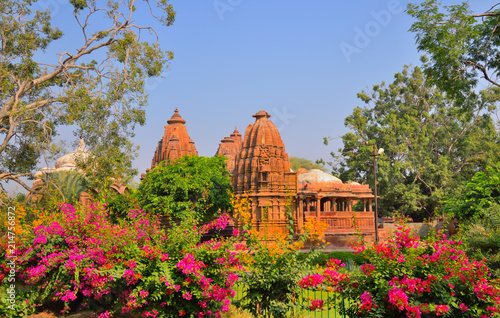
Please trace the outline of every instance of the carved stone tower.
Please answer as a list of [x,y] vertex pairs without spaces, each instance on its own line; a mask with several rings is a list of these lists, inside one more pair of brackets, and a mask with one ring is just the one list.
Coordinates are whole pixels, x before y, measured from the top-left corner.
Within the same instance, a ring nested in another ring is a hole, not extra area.
[[174,114],[167,122],[163,137],[158,143],[158,145],[151,163],[151,169],[157,166],[161,161],[169,159],[170,160],[175,160],[185,155],[194,156],[199,156],[193,141],[190,139],[185,125],[186,121],[180,116],[177,108],[176,107]]
[[[295,195],[297,190],[297,178],[296,173],[290,171],[290,163],[278,130],[273,122],[269,120],[270,114],[262,110],[252,116],[256,119],[254,124],[247,127],[241,152],[236,162],[235,173],[233,180],[233,188],[236,195],[240,196],[248,191],[252,204],[252,219],[257,222],[266,220],[279,226],[284,226],[285,216],[285,195]],[[293,205],[291,210],[296,210]]]
[[225,156],[228,158],[227,163],[227,167],[232,179],[234,176],[236,164],[239,157],[242,147],[243,142],[242,136],[238,131],[236,126],[234,132],[229,136],[231,137],[226,137],[222,139],[218,149],[216,153],[218,155]]

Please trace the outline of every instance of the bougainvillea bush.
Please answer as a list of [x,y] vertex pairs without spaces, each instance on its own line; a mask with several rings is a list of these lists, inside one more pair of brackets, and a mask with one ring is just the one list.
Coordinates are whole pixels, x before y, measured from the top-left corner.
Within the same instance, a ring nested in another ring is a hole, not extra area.
[[[230,250],[232,244],[225,240],[213,240],[199,244],[200,235],[213,228],[221,229],[227,225],[227,214],[198,229],[195,220],[187,219],[171,228],[167,235],[160,225],[157,218],[150,217],[138,207],[130,211],[127,218],[118,224],[108,222],[105,205],[96,204],[87,209],[65,204],[60,206],[60,217],[49,224],[37,226],[34,230],[34,239],[17,251],[17,289],[30,291],[18,295],[16,310],[0,313],[10,317],[21,316],[21,307],[32,313],[48,304],[53,308],[58,305],[62,313],[90,309],[99,313],[101,317],[109,317],[116,313],[136,314],[145,317],[220,317],[222,311],[227,311],[231,299],[234,295],[233,285],[237,278],[233,271],[239,268],[238,261]],[[3,266],[4,272],[9,269]]]
[[[407,229],[401,226],[392,239],[369,247],[362,242],[354,247],[356,252],[364,256],[367,262],[354,272],[345,271],[340,261],[332,260],[322,272],[304,277],[299,284],[307,289],[330,288],[342,293],[347,301],[343,311],[350,316],[367,317],[498,317],[500,293],[497,281],[492,279],[484,261],[470,259],[465,255],[461,242],[447,239],[444,235],[438,235],[435,239],[422,240]],[[310,309],[320,309],[324,304],[317,302],[311,304]]]

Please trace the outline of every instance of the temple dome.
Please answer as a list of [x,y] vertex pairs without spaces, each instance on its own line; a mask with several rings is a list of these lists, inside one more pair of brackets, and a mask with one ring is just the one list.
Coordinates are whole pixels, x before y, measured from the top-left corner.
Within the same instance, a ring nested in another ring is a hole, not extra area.
[[84,141],[81,139],[78,146],[74,151],[67,154],[61,157],[56,161],[55,165],[55,169],[59,169],[68,170],[76,169],[78,163],[84,162],[88,159],[90,155],[86,148]]
[[343,182],[338,178],[328,173],[326,173],[318,169],[312,169],[299,175],[298,176],[298,182],[299,184],[308,183],[312,184],[315,183],[325,183],[342,184]]
[[[251,116],[257,119],[254,124],[247,127],[247,131],[245,133],[245,141],[243,147],[248,148],[264,146],[272,146],[279,147],[284,149],[284,144],[281,138],[278,129],[270,119],[271,115],[265,111],[262,110]],[[288,167],[287,171],[290,169]]]

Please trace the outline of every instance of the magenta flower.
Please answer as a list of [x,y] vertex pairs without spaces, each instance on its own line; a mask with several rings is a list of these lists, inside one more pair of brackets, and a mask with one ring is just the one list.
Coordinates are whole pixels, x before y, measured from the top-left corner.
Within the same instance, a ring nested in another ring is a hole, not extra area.
[[465,313],[468,309],[468,307],[463,303],[462,302],[459,306],[459,309],[460,307],[462,313]]
[[313,311],[319,309],[319,310],[323,310],[324,301],[322,300],[317,299],[312,301],[310,306],[309,307],[310,310]]

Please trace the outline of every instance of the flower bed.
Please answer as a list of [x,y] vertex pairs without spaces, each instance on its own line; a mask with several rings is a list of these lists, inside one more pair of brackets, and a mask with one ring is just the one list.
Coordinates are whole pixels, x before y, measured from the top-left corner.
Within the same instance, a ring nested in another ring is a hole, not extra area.
[[[357,253],[364,256],[367,262],[356,271],[350,273],[344,269],[341,262],[332,260],[325,269],[316,274],[304,277],[299,284],[306,289],[330,288],[344,294],[349,303],[341,311],[352,317],[434,317],[438,316],[449,317],[497,317],[500,300],[500,291],[496,280],[492,280],[484,261],[470,260],[463,251],[461,242],[447,239],[444,235],[432,240],[421,240],[408,229],[400,226],[393,239],[369,247],[362,242],[354,247]],[[314,300],[311,304],[311,309],[321,309],[322,303]]]
[[[144,317],[197,316],[207,316],[220,317],[221,312],[226,311],[234,294],[233,286],[238,277],[233,273],[240,268],[238,260],[230,250],[231,242],[224,240],[213,240],[198,245],[200,235],[213,228],[226,226],[227,214],[199,230],[193,220],[185,220],[170,230],[168,235],[160,228],[158,219],[147,215],[140,208],[132,209],[125,220],[119,224],[112,224],[106,218],[107,212],[105,206],[97,204],[88,209],[76,208],[70,205],[60,205],[60,217],[48,224],[34,228],[34,239],[17,251],[17,281],[30,287],[25,292],[17,294],[15,311],[2,307],[3,314],[13,317],[31,313],[49,303],[59,305],[62,313],[84,310],[89,307],[101,312],[100,317],[109,317],[114,313],[137,313]],[[9,269],[3,265],[4,272]]]

